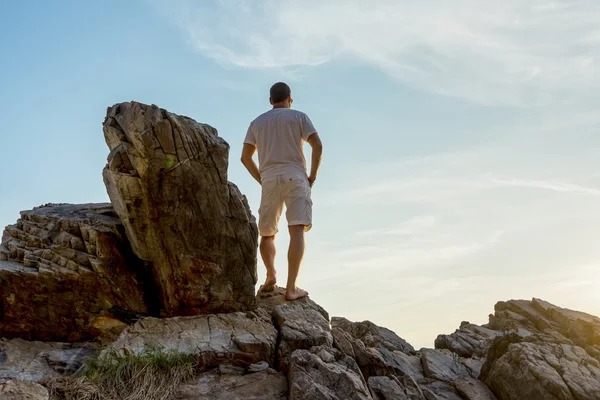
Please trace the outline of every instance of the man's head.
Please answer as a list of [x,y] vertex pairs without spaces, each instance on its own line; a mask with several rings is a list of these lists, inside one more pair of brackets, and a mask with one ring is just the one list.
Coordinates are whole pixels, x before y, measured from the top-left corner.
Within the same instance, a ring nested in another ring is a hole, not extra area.
[[282,82],[278,82],[273,85],[270,90],[270,102],[274,107],[281,108],[290,108],[293,101],[291,97],[291,89],[286,83]]

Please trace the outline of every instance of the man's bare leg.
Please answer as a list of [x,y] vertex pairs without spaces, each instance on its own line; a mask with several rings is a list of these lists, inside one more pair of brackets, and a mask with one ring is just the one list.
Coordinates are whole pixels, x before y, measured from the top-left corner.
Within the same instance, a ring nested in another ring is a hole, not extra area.
[[295,300],[307,296],[308,292],[296,286],[296,282],[305,250],[304,229],[303,225],[289,226],[290,238],[290,244],[288,252],[288,279],[286,289],[286,294],[285,296],[286,300]]
[[275,259],[276,253],[275,240],[275,236],[269,236],[265,237],[261,237],[260,248],[260,252],[265,266],[267,270],[267,273],[265,283],[260,287],[259,291],[268,292],[273,291],[276,283],[276,278]]

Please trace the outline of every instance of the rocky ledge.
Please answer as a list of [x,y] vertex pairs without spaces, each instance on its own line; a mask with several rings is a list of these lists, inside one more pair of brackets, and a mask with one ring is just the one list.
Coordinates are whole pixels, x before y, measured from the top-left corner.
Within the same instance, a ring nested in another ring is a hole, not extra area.
[[[395,333],[368,321],[352,322],[340,317],[329,318],[327,312],[308,298],[290,303],[283,300],[283,290],[277,289],[274,293],[259,295],[257,309],[253,311],[161,319],[152,317],[142,318],[124,330],[116,340],[101,350],[100,357],[111,353],[138,354],[149,348],[160,348],[194,356],[197,361],[196,377],[177,389],[173,399],[202,399],[207,400],[252,399],[429,400],[544,400],[548,399],[581,400],[600,399],[600,359],[598,355],[600,319],[591,315],[560,308],[538,299],[499,302],[488,324],[480,326],[463,322],[455,333],[438,336],[435,349],[415,349]],[[0,344],[0,381],[11,390],[41,391],[49,377],[72,373],[94,349],[90,344],[46,343],[4,339]],[[48,393],[43,396],[22,398],[47,399]]]

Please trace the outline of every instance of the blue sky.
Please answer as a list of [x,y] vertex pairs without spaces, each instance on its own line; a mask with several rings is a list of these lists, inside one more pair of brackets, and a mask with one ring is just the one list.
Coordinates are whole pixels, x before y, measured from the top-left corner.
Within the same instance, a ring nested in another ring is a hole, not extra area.
[[[101,175],[108,151],[100,128],[108,105],[131,100],[154,104],[216,127],[231,146],[229,178],[248,196],[256,216],[260,190],[238,161],[248,122],[268,108],[268,87],[281,79],[292,85],[294,106],[309,115],[325,141],[323,169],[314,190],[314,220],[300,283],[332,314],[356,320],[370,319],[394,330],[416,346],[431,346],[436,335],[454,330],[463,319],[483,324],[497,300],[537,297],[600,315],[600,206],[600,97],[600,6],[595,0],[510,0],[484,6],[475,0],[441,1],[320,1],[106,1],[100,2],[55,1],[0,2],[0,51],[0,108],[3,172],[0,176],[0,226],[15,222],[19,211],[50,202],[95,202],[108,201]],[[285,281],[285,233],[278,238],[280,280]]]

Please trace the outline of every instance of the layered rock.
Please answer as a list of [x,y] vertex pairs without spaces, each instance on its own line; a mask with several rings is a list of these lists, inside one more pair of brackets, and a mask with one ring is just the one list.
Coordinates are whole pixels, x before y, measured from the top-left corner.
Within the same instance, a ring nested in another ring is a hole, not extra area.
[[161,348],[185,354],[192,354],[197,356],[199,366],[205,370],[222,364],[246,367],[254,363],[264,361],[271,365],[275,365],[275,351],[277,339],[277,332],[271,321],[271,317],[263,309],[259,309],[254,312],[238,312],[225,314],[207,315],[191,317],[178,317],[166,319],[150,318],[141,319],[124,331],[116,341],[103,351],[101,357],[113,351],[138,354],[149,348]]
[[192,315],[249,310],[255,307],[257,228],[245,198],[234,185],[227,180],[228,153],[229,147],[214,128],[186,117],[175,115],[157,107],[131,102],[118,104],[108,109],[104,125],[104,134],[110,153],[103,177],[111,202],[124,224],[135,254],[150,264],[153,279],[160,291],[159,298],[163,316]]
[[104,332],[118,333],[126,325],[121,321],[127,321],[137,315],[150,313],[151,308],[144,298],[144,265],[133,253],[125,236],[125,229],[109,204],[89,204],[77,205],[64,204],[44,206],[23,212],[17,224],[6,226],[0,248],[0,335],[6,337],[19,337],[31,340],[77,341],[90,339]]

